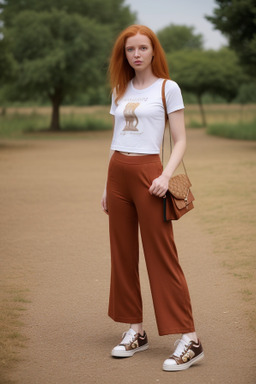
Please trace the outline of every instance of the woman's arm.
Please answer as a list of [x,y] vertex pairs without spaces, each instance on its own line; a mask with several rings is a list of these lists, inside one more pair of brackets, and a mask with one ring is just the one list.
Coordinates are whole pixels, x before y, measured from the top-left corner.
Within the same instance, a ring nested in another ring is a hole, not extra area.
[[186,137],[184,117],[184,110],[183,109],[173,112],[168,115],[171,129],[173,144],[172,152],[169,160],[165,168],[162,173],[158,178],[154,179],[150,188],[149,187],[149,192],[154,195],[161,197],[164,196],[168,188],[168,183],[174,172],[182,160],[185,152],[186,146]]
[[[107,181],[106,181],[102,197],[101,202],[101,206],[103,210],[106,214],[108,214],[108,210],[107,197]],[[109,162],[111,158],[114,152],[115,151],[110,149],[109,156]],[[113,127],[114,129],[115,120],[114,116],[113,119]]]

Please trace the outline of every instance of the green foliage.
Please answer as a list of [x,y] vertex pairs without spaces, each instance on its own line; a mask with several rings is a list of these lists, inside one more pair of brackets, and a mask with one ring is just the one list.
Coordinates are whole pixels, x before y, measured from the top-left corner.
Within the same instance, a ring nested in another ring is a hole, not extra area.
[[15,26],[11,29],[10,34],[12,41],[12,47],[15,58],[20,65],[19,77],[17,77],[16,86],[24,99],[32,95],[43,94],[51,98],[57,93],[62,101],[67,94],[71,94],[86,87],[98,84],[103,78],[102,74],[107,53],[110,46],[111,36],[110,32],[106,26],[100,26],[96,22],[74,14],[70,15],[63,11],[54,10],[50,13],[46,12],[25,11],[19,14],[15,19]]
[[15,16],[24,11],[31,10],[37,12],[47,12],[51,13],[54,9],[65,12],[70,15],[76,14],[96,21],[97,23],[107,25],[115,33],[117,33],[126,26],[135,22],[135,14],[131,12],[129,6],[125,5],[125,0],[46,0],[42,1],[34,0],[17,0],[15,1],[6,1],[2,6],[3,12],[2,17],[7,27],[11,26],[15,24]]
[[64,104],[67,105],[75,105],[80,106],[87,105],[109,105],[111,100],[110,95],[110,91],[109,87],[106,86],[105,81],[103,84],[97,87],[88,87],[85,92],[78,94],[74,97],[67,97]]
[[256,140],[256,119],[255,121],[249,122],[241,122],[234,124],[223,123],[215,124],[210,124],[207,128],[207,133],[213,135],[228,138],[242,140]]
[[191,120],[189,123],[189,128],[204,128],[204,125],[201,123],[195,120]]
[[256,77],[256,4],[255,0],[216,0],[218,7],[214,9],[214,15],[205,17],[214,24],[215,28],[219,30],[229,38],[230,46],[232,48],[236,51],[243,65],[251,76]]
[[[124,0],[90,0],[46,0],[42,2],[33,0],[18,0],[14,2],[4,2],[0,16],[6,28],[3,39],[9,38],[11,42],[11,50],[18,65],[17,76],[11,90],[7,91],[10,97],[21,100],[32,98],[44,99],[47,97],[51,100],[53,108],[51,128],[55,130],[60,129],[59,122],[59,108],[65,99],[71,99],[80,94],[84,94],[86,90],[101,88],[106,84],[106,76],[107,62],[115,35],[128,24],[134,21],[135,17],[124,4]],[[102,91],[99,99],[102,104],[103,96]],[[96,94],[93,100],[97,100]]]
[[167,56],[171,75],[174,80],[178,82],[182,89],[200,96],[206,93],[222,96],[224,98],[229,101],[235,97],[238,91],[240,83],[245,80],[245,76],[238,63],[236,55],[231,51],[225,48],[219,51],[215,51],[211,50],[207,51],[194,51],[188,52],[184,51],[175,53]]
[[17,70],[17,66],[13,56],[10,50],[9,43],[6,39],[2,39],[1,41],[0,39],[0,83],[1,85],[13,79],[16,71]]
[[202,102],[202,96],[207,93],[208,94],[217,95],[222,97],[228,101],[231,101],[237,94],[241,82],[245,80],[245,76],[237,61],[238,61],[235,53],[225,48],[218,51],[208,50],[210,51],[182,51],[167,55],[167,57],[172,78],[176,80],[183,90],[196,94],[201,111],[203,127],[207,125],[206,119]]
[[235,100],[237,102],[241,104],[256,103],[256,83],[254,80],[254,82],[242,84],[240,88],[237,96]]
[[160,42],[166,53],[170,53],[175,52],[186,49],[192,50],[195,49],[199,50],[203,48],[203,36],[200,34],[194,34],[194,27],[191,27],[183,25],[178,25],[170,24],[170,25],[158,31],[157,35],[160,41]]

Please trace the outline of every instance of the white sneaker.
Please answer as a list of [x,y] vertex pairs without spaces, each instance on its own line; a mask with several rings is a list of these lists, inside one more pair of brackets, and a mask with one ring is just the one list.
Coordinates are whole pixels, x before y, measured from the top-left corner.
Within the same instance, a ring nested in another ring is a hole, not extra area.
[[179,341],[179,343],[174,353],[170,357],[170,358],[164,361],[163,366],[163,370],[168,371],[175,371],[184,370],[188,368],[193,364],[200,361],[204,358],[204,354],[202,346],[200,340],[196,343],[188,338],[186,335],[183,335],[182,339],[176,341],[175,346]]
[[130,357],[134,355],[134,353],[146,350],[149,347],[146,333],[144,332],[143,336],[138,333],[136,333],[131,327],[127,332],[122,335],[122,339],[121,343],[112,349],[111,355],[114,357]]

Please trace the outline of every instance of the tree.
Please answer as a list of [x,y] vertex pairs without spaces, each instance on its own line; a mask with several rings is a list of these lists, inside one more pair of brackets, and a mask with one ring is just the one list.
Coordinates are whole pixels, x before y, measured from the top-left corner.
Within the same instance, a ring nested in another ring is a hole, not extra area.
[[[17,65],[15,60],[9,48],[9,42],[5,39],[1,39],[0,42],[0,84],[1,88],[5,85],[10,82],[15,78],[15,74],[17,70]],[[1,114],[5,114],[5,107],[2,107]]]
[[166,27],[159,31],[158,31],[157,35],[166,53],[170,53],[181,50],[186,49],[195,49],[200,50],[203,46],[203,36],[200,34],[194,34],[194,27],[190,27],[183,25],[177,25],[171,24]]
[[60,130],[59,119],[59,108],[65,97],[93,85],[98,85],[103,79],[102,75],[112,35],[106,26],[101,26],[93,21],[75,14],[70,15],[63,11],[54,10],[50,13],[46,12],[22,11],[15,19],[15,24],[11,29],[9,35],[12,40],[12,48],[15,58],[19,64],[19,70],[15,86],[23,99],[39,96],[46,95],[50,98],[53,107],[52,111],[51,130]]
[[7,81],[11,80],[14,76],[16,67],[16,64],[13,56],[11,52],[10,53],[9,45],[8,41],[5,39],[0,39],[0,84],[2,84]]
[[205,93],[209,93],[213,95],[219,95],[230,101],[235,97],[241,84],[246,78],[238,62],[238,60],[234,52],[226,48],[224,48],[218,51],[208,50],[210,51],[192,51],[194,52],[181,51],[167,56],[171,75],[173,74],[172,78],[180,85],[183,90],[195,94],[197,98],[201,113],[203,126],[206,126],[207,124],[202,101],[202,97]]
[[246,70],[251,76],[256,77],[256,4],[255,0],[215,0],[219,8],[214,8],[214,16],[206,16],[207,19],[212,22],[216,29],[220,30],[225,35],[229,38],[230,47],[235,50],[239,57],[241,62]]
[[32,0],[23,1],[18,0],[14,2],[6,2],[2,5],[3,11],[1,15],[5,28],[4,39],[9,38],[11,42],[11,49],[19,67],[15,84],[16,94],[23,99],[45,95],[50,98],[53,107],[50,129],[55,130],[60,130],[59,115],[59,109],[61,104],[67,96],[71,97],[77,93],[90,87],[96,87],[105,83],[107,61],[113,39],[118,30],[134,19],[134,15],[130,13],[128,7],[123,7],[123,0],[110,0],[106,2],[102,0],[45,0],[44,2]]
[[30,10],[38,12],[50,12],[55,9],[61,11],[65,11],[68,15],[77,14],[94,20],[101,24],[108,25],[114,33],[117,33],[128,25],[134,23],[135,19],[135,14],[131,12],[129,6],[124,4],[125,0],[46,0],[42,1],[32,0],[18,0],[12,1],[4,0],[0,0],[0,15],[1,13],[1,7],[3,11],[1,17],[4,21],[6,27],[16,24],[14,18],[20,13],[24,11]]

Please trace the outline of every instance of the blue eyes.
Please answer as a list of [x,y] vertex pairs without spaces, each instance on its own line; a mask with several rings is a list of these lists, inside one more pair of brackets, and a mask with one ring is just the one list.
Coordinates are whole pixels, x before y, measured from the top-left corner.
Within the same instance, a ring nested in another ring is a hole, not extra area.
[[[140,47],[140,50],[144,51],[148,49],[149,48],[145,46],[141,46],[143,47]],[[128,52],[131,52],[135,49],[131,47],[132,48],[126,48],[127,53]]]

